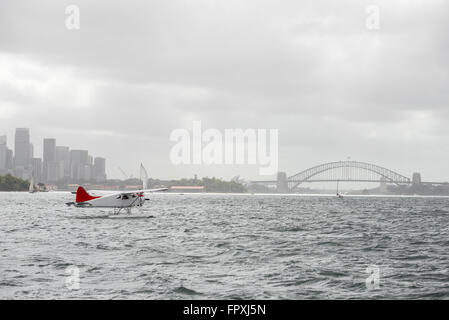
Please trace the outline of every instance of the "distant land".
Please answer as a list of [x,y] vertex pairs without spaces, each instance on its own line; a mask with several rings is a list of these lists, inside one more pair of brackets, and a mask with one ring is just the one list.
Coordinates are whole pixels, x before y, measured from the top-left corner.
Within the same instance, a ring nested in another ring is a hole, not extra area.
[[[263,185],[251,184],[243,181],[227,181],[213,177],[212,178],[206,177],[200,179],[196,178],[171,179],[173,180],[148,179],[148,188],[168,187],[171,192],[184,192],[189,193],[193,192],[224,193],[278,193],[276,190]],[[390,184],[383,187],[379,187],[349,190],[340,190],[342,194],[363,195],[417,195],[440,196],[449,196],[449,185],[441,185],[437,186],[427,185],[398,185]],[[138,189],[142,187],[142,183],[140,179],[134,178],[125,180],[113,179],[107,180],[100,184],[94,181],[80,181],[76,183],[61,182],[55,185],[49,184],[45,185],[39,184],[40,190],[69,191],[75,191],[79,185],[83,185],[87,190],[123,190]],[[0,191],[28,191],[30,182],[13,176],[9,174],[4,176],[0,175]],[[299,188],[292,193],[299,194],[334,194],[336,191],[332,189],[317,189],[311,188]]]
[[[415,185],[405,185],[385,184],[387,185],[369,188],[346,190],[340,190],[341,193],[355,195],[416,195],[439,196],[449,196],[449,185],[433,185],[429,184]],[[296,188],[293,194],[335,194],[337,189],[320,189],[311,187]],[[276,190],[263,185],[255,184],[246,186],[247,192],[258,193],[277,193]]]
[[[388,185],[383,188],[380,187],[351,190],[340,190],[340,193],[344,194],[357,195],[413,195],[436,196],[449,196],[449,186],[438,186],[424,185],[416,186],[392,185]],[[306,194],[335,194],[337,190],[333,189],[326,189],[301,188],[293,193]]]
[[29,190],[29,182],[13,176],[9,174],[3,176],[0,175],[0,191],[25,191]]
[[[205,177],[201,179],[194,178],[190,179],[168,180],[148,179],[148,188],[168,187],[171,190],[179,192],[208,192],[231,193],[244,193],[248,190],[241,184],[234,181],[225,181],[221,179]],[[46,184],[47,190],[62,191],[75,191],[79,185],[83,185],[86,189],[111,190],[115,190],[138,189],[142,187],[142,183],[140,179],[133,178],[131,179],[123,180],[109,179],[100,184],[93,181],[79,181],[79,183],[70,183],[62,181],[55,184]],[[0,191],[28,191],[30,182],[13,176],[9,174],[4,176],[0,176]]]

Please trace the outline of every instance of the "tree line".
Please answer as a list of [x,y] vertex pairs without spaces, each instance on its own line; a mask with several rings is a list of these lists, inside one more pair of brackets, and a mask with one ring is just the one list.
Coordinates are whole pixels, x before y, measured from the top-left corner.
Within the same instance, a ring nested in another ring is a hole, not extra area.
[[0,175],[0,191],[27,191],[29,187],[29,182],[15,177],[9,174],[3,176]]

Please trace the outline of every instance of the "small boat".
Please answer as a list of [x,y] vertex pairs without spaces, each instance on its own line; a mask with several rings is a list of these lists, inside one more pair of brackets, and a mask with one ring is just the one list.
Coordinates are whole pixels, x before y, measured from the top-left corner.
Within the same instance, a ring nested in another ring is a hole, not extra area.
[[338,188],[339,184],[339,181],[337,181],[337,187],[336,194],[337,198],[342,199],[344,198],[342,194],[340,193],[339,192]]
[[140,171],[140,178],[142,182],[142,188],[143,190],[148,189],[148,174],[145,168],[141,162]]
[[29,193],[35,193],[36,191],[34,184],[34,177],[32,176],[30,180],[29,191]]

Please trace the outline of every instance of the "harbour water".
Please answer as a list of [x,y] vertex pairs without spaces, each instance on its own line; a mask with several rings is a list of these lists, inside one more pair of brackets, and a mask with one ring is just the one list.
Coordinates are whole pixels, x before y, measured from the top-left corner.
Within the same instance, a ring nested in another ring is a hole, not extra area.
[[[340,200],[333,196],[191,194],[154,194],[141,210],[135,210],[131,216],[110,217],[110,210],[69,208],[63,204],[74,199],[70,193],[21,193],[0,193],[0,299],[7,299],[87,298],[98,299],[391,299],[449,299],[449,198],[415,197],[346,197]],[[79,289],[72,287],[73,269],[79,271]]]

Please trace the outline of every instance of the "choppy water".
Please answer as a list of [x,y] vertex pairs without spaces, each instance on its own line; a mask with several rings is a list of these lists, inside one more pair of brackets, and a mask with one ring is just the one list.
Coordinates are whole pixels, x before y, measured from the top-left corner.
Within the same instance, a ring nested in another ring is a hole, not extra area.
[[[108,210],[68,208],[63,203],[72,200],[73,195],[60,193],[0,193],[0,298],[31,299],[53,298],[142,299],[255,299],[378,298],[449,298],[449,198],[400,198],[350,197],[340,200],[333,197],[316,197],[249,195],[154,195],[141,211],[128,218],[108,218]],[[373,265],[379,268],[379,289],[372,290],[365,285],[367,267]],[[68,290],[66,269],[77,266],[80,274],[79,290]]]

